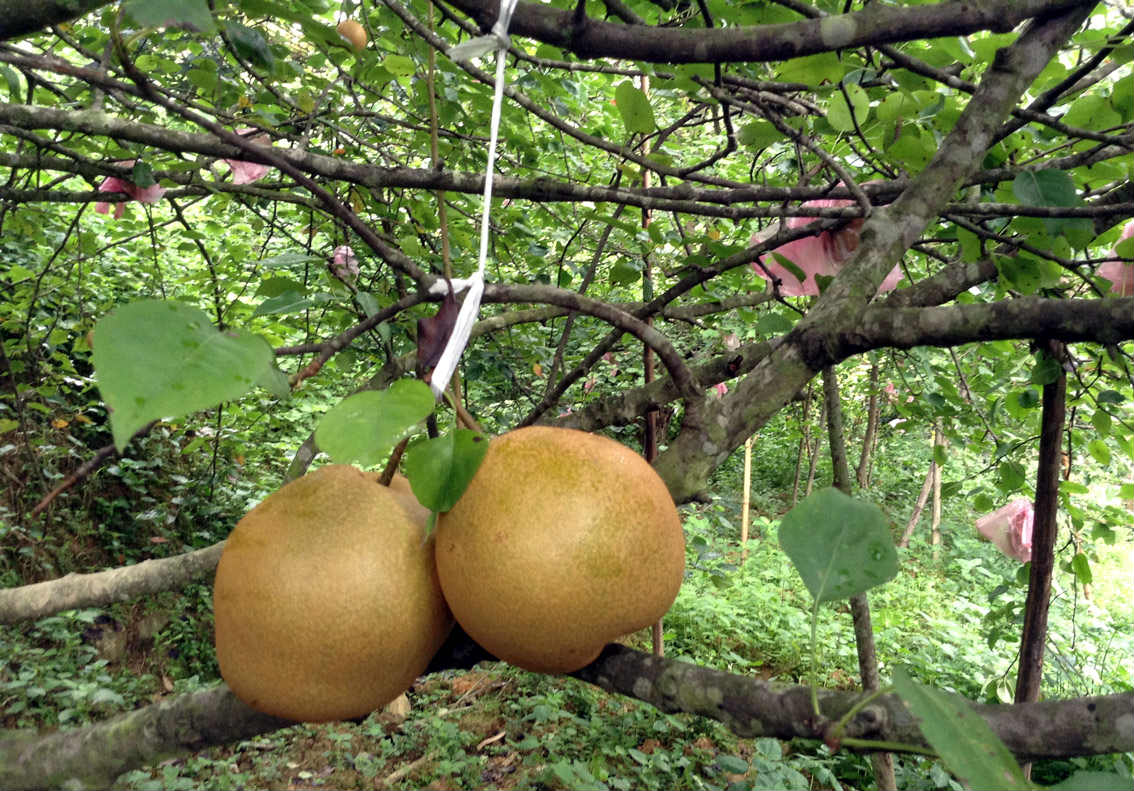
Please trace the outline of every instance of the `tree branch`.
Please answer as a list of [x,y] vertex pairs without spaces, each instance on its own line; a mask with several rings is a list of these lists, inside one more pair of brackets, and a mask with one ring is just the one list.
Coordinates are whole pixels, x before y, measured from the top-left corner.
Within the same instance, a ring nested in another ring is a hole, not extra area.
[[[858,12],[796,22],[745,27],[704,29],[632,26],[586,19],[583,25],[576,24],[572,12],[532,3],[518,3],[510,24],[510,34],[526,36],[569,51],[581,58],[610,58],[658,63],[712,63],[777,61],[834,50],[956,35],[961,36],[985,30],[1007,32],[1023,21],[1084,5],[1083,0],[986,0],[980,3],[944,3],[914,7],[898,7],[873,4]],[[499,9],[496,0],[446,0],[451,5],[472,16],[486,32],[495,21]]]
[[[293,723],[256,712],[241,702],[225,685],[177,696],[98,724],[47,734],[10,733],[0,740],[0,788],[15,789],[70,787],[109,787],[120,774],[176,753],[192,752],[284,728]],[[714,718],[742,737],[758,737],[823,739],[831,735],[831,726],[861,698],[860,692],[818,691],[823,717],[817,721],[811,710],[809,688],[748,678],[648,654],[611,643],[593,663],[571,675],[608,691],[632,697],[666,712],[683,712]],[[1074,757],[1131,751],[1134,747],[1129,711],[1134,703],[1134,692],[1113,695],[1002,706],[971,704],[974,712],[983,718],[1021,760]],[[887,695],[870,702],[848,725],[843,736],[893,741],[920,747],[926,745],[914,720],[895,695]],[[461,633],[449,641],[429,669],[470,667],[488,655]]]

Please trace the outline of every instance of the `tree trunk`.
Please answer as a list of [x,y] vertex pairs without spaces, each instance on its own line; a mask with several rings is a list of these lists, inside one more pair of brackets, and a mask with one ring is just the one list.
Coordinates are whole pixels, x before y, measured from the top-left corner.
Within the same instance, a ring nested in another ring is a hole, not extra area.
[[[1061,463],[1060,450],[1066,403],[1066,375],[1063,368],[1064,348],[1061,343],[1051,341],[1046,350],[1061,363],[1058,379],[1043,386],[1041,429],[1037,475],[1032,555],[1021,642],[1019,665],[1015,695],[1015,702],[1032,702],[1038,699],[1042,675],[1051,582],[1054,562],[1054,547],[1057,530],[1058,492]],[[1030,765],[1024,770],[1030,777]]]
[[933,485],[935,475],[936,463],[932,458],[931,463],[914,508],[898,546],[902,548],[907,547],[915,528],[928,501]]
[[805,396],[802,406],[802,413],[800,423],[801,430],[791,500],[793,508],[798,502],[798,497],[802,468],[802,462],[805,452],[810,456],[810,426],[809,422],[811,401],[811,388],[809,383],[805,392]]
[[745,443],[741,522],[741,566],[745,563],[747,557],[750,520],[749,516],[751,481],[751,465],[753,438],[749,437]]
[[[932,506],[931,541],[934,562],[938,560],[941,541],[940,523],[941,519],[941,467],[934,461],[932,472]],[[933,443],[934,460],[936,459],[936,448],[943,442],[939,422],[934,422]]]
[[876,361],[872,361],[870,373],[867,423],[862,442],[862,448],[856,474],[856,478],[860,488],[865,488],[869,486],[872,457],[872,450],[876,440],[880,409],[880,402],[878,394],[879,367]]
[[[829,444],[832,460],[834,485],[846,494],[851,495],[850,474],[843,433],[841,405],[836,371],[831,365],[822,371]],[[866,593],[851,596],[850,601],[862,687],[866,691],[876,690],[881,686],[868,600]],[[896,787],[892,753],[871,753],[871,761],[879,791],[893,791]]]

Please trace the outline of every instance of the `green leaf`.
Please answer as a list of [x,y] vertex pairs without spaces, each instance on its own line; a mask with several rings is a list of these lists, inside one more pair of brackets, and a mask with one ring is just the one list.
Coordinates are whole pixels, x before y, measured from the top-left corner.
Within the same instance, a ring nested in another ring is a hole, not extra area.
[[612,267],[610,271],[609,278],[612,285],[628,285],[637,281],[641,276],[641,270],[635,267],[633,263],[625,259],[619,259]]
[[308,308],[326,304],[333,300],[333,296],[326,293],[316,293],[308,296],[301,292],[287,291],[264,301],[254,310],[254,315],[267,315],[293,313],[302,311]]
[[1110,450],[1103,439],[1094,438],[1088,442],[1087,449],[1090,455],[1101,465],[1105,467],[1109,465],[1111,460],[1111,454]]
[[923,735],[951,772],[969,787],[980,789],[1019,789],[1023,791],[1030,788],[1017,762],[1000,739],[964,698],[915,683],[902,667],[895,671],[893,682],[895,690],[919,722]]
[[1114,390],[1108,389],[1100,392],[1096,399],[1098,404],[1122,404],[1126,399],[1122,394]]
[[809,496],[783,517],[779,532],[781,546],[795,565],[808,589],[817,602],[845,599],[886,582],[897,574],[897,555],[885,516],[876,505],[853,499],[835,488],[825,488]]
[[381,306],[377,298],[371,292],[359,291],[356,296],[356,300],[359,306],[368,318],[372,316],[381,310]]
[[628,134],[640,133],[647,134],[652,133],[657,127],[653,109],[646,94],[631,83],[631,81],[627,80],[620,83],[615,89],[615,102]]
[[139,160],[134,165],[132,169],[131,181],[138,187],[144,189],[152,186],[156,183],[153,174],[151,166],[143,161]]
[[473,478],[487,452],[489,443],[484,436],[466,429],[460,429],[436,438],[417,443],[407,450],[405,458],[405,470],[415,496],[423,506],[435,512],[444,512],[450,510],[460,498]]
[[412,76],[416,71],[416,64],[413,59],[407,56],[391,54],[382,60],[382,66],[397,78],[407,78]]
[[728,755],[720,755],[717,759],[718,766],[725,772],[736,774],[743,774],[749,771],[750,766],[748,762],[736,756]]
[[1053,357],[1046,354],[1040,353],[1037,357],[1036,363],[1032,370],[1030,378],[1031,383],[1038,385],[1043,386],[1055,383],[1059,379],[1063,372],[1062,367],[1058,361]]
[[935,445],[933,448],[933,460],[940,468],[946,465],[948,458],[946,447],[943,445]]
[[834,129],[841,132],[854,132],[856,120],[860,128],[866,122],[870,107],[869,98],[863,88],[856,84],[848,84],[844,86],[846,96],[841,90],[832,93],[827,110],[827,120]]
[[744,125],[738,132],[738,141],[743,145],[756,149],[761,149],[784,138],[781,132],[768,121],[756,120]]
[[17,72],[6,65],[0,65],[0,73],[4,78],[10,97],[13,102],[17,101],[21,93],[21,84]]
[[910,95],[903,91],[893,91],[876,107],[876,114],[879,119],[885,122],[891,122],[908,118],[916,114],[919,109],[917,101]]
[[1058,791],[1129,791],[1131,784],[1129,776],[1124,777],[1116,773],[1082,770],[1074,772],[1070,777],[1056,784],[1044,788],[1049,789],[1054,789]]
[[14,430],[19,427],[19,421],[14,419],[0,419],[0,435],[8,432]]
[[1081,204],[1073,179],[1067,172],[1060,170],[1042,170],[1021,173],[1013,180],[1012,189],[1015,196],[1022,204],[1036,206],[1057,206],[1062,207],[1075,206]]
[[972,508],[977,511],[982,512],[988,512],[994,510],[994,502],[989,494],[981,492],[974,497],[972,501]]
[[805,83],[814,86],[818,86],[823,82],[836,83],[841,79],[846,69],[835,52],[827,52],[788,60],[780,64],[777,74],[777,79],[787,82]]
[[133,0],[123,4],[123,12],[141,27],[171,27],[186,28],[209,34],[215,32],[216,27],[208,6],[205,0]]
[[1091,418],[1092,425],[1099,434],[1104,437],[1110,435],[1112,427],[1112,419],[1109,413],[1102,410],[1096,410],[1093,414]]
[[1072,558],[1071,567],[1080,584],[1087,585],[1093,583],[1093,575],[1090,566],[1089,560],[1085,554],[1078,553]]
[[1089,487],[1077,482],[1068,480],[1060,481],[1059,488],[1060,492],[1068,495],[1075,494],[1088,494],[1090,490]]
[[373,466],[383,461],[400,439],[434,410],[435,401],[429,386],[417,379],[400,379],[383,391],[366,391],[354,394],[333,407],[321,420],[315,432],[315,438],[319,449],[325,452],[337,463],[355,464],[361,466]]
[[235,51],[242,57],[269,72],[274,70],[276,59],[263,35],[254,29],[227,19],[224,23],[225,32],[232,44]]
[[277,277],[264,278],[256,292],[257,296],[275,297],[288,292],[295,292],[301,294],[306,294],[306,289],[304,285],[290,278],[277,276]]
[[1023,466],[1017,462],[1002,462],[998,467],[998,474],[997,487],[1006,493],[1011,493],[1023,488],[1025,481],[1025,472]]
[[265,339],[242,330],[228,329],[219,333],[202,310],[181,303],[152,300],[123,305],[99,321],[95,326],[93,360],[100,391],[111,412],[111,424],[115,445],[120,452],[133,434],[151,420],[191,413],[243,395],[269,370],[275,355]]

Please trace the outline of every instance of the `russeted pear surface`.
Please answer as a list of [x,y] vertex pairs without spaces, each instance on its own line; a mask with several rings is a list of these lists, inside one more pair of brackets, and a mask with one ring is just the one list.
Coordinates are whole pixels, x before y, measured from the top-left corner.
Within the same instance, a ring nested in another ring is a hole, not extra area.
[[436,557],[441,586],[454,616],[469,635],[494,655],[519,667],[542,672],[571,672],[591,662],[607,642],[653,623],[669,609],[680,587],[684,569],[684,539],[681,524],[668,490],[650,465],[634,452],[609,439],[580,431],[530,426],[492,439],[483,463],[457,505],[438,519]]
[[425,510],[409,511],[403,494],[377,484],[373,476],[347,465],[330,465],[292,481],[260,503],[235,526],[222,554],[215,581],[216,650],[222,676],[239,698],[257,710],[293,720],[326,721],[363,716],[398,696],[420,675],[449,632],[452,621],[439,589],[433,554],[434,541],[425,541]]

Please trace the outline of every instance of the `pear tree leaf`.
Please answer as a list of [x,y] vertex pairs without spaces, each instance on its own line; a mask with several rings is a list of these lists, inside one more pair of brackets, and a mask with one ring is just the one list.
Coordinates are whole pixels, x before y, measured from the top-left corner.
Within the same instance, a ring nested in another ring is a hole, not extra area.
[[1088,442],[1087,449],[1089,453],[1101,466],[1105,467],[1109,465],[1111,460],[1111,452],[1103,439],[1095,438]]
[[626,80],[615,87],[615,103],[619,111],[628,134],[639,132],[646,134],[652,133],[657,127],[654,113],[647,96],[630,81]]
[[435,400],[429,386],[417,379],[403,379],[395,382],[385,391],[364,391],[348,397],[328,411],[316,428],[315,437],[318,447],[338,463],[372,466],[384,460],[398,441],[434,410]]
[[917,719],[923,735],[945,764],[968,788],[1018,789],[1022,791],[1030,787],[1014,757],[1000,739],[965,699],[914,682],[902,667],[894,673],[893,684],[898,695]]
[[781,63],[778,68],[777,79],[787,82],[794,82],[817,86],[824,82],[835,84],[842,78],[846,70],[837,53],[832,51],[787,60]]
[[448,511],[456,504],[473,478],[487,452],[489,443],[483,435],[467,429],[458,429],[442,436],[417,443],[408,449],[404,459],[406,473],[415,496],[422,505],[436,513]]
[[1015,178],[1012,185],[1013,193],[1017,200],[1026,205],[1070,207],[1081,204],[1073,178],[1066,171],[1050,169],[1038,171],[1025,171]]
[[252,63],[269,72],[274,70],[276,63],[276,59],[267,41],[259,31],[234,21],[229,20],[224,22],[225,32],[237,53]]
[[855,130],[855,121],[861,127],[866,122],[870,107],[870,101],[864,89],[859,84],[845,84],[845,93],[838,91],[832,93],[827,110],[827,120],[834,129],[841,132],[851,132]]
[[149,299],[122,306],[100,320],[94,330],[93,361],[101,395],[111,411],[110,421],[115,445],[120,452],[133,434],[151,420],[189,414],[241,396],[268,373],[275,355],[265,339],[241,329],[215,330],[207,314],[187,304]]
[[813,494],[801,502],[783,517],[779,531],[780,543],[799,573],[816,602],[841,600],[860,593],[886,582],[898,573],[897,555],[885,516],[877,506],[857,500],[834,488],[828,487]]
[[216,27],[208,6],[205,0],[131,0],[123,5],[123,12],[141,27],[167,27],[184,28],[208,34],[215,32]]
[[756,120],[742,126],[738,133],[738,140],[741,144],[754,149],[762,149],[773,143],[783,139],[783,134],[773,125],[769,122],[764,120]]

